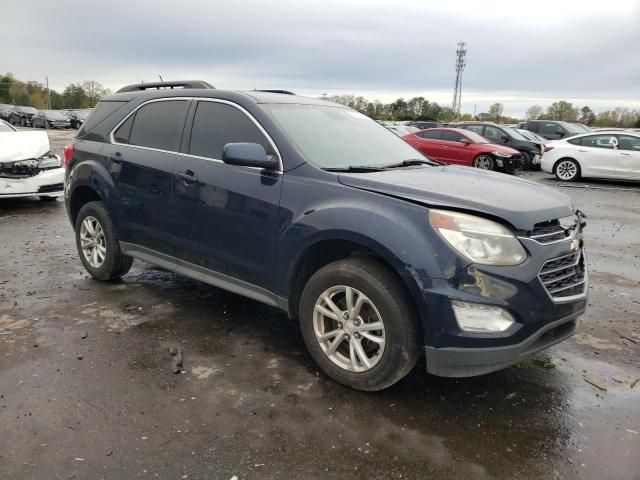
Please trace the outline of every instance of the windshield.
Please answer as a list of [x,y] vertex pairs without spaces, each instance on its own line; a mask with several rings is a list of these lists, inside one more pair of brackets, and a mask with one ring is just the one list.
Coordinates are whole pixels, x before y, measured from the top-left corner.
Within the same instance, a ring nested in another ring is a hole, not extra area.
[[67,118],[62,114],[62,113],[58,111],[49,110],[44,112],[46,117],[50,119],[59,120],[63,120]]
[[569,133],[576,134],[581,134],[586,133],[584,129],[577,126],[577,125],[565,122],[559,122]]
[[14,132],[15,130],[11,126],[6,123],[2,121],[0,121],[0,132]]
[[369,117],[347,108],[319,105],[281,104],[265,104],[264,108],[308,161],[321,168],[347,168],[351,166],[383,166],[411,159],[428,160],[424,156],[395,134]]
[[507,132],[514,138],[520,140],[531,141],[531,140],[527,138],[519,132],[516,130],[512,128],[506,128]]
[[490,143],[486,138],[470,130],[464,130],[464,135],[474,143],[479,144],[486,144]]

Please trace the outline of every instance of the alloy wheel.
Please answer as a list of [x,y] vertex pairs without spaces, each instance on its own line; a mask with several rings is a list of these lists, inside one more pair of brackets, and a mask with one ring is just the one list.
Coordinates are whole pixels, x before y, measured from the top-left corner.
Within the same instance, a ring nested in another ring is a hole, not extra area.
[[81,248],[86,261],[94,268],[100,268],[104,263],[106,256],[106,241],[103,228],[97,219],[91,216],[86,216],[82,222],[80,230],[80,238]]
[[576,177],[578,172],[576,164],[572,161],[566,160],[559,163],[556,168],[556,175],[562,180],[568,181],[572,180]]
[[358,290],[349,286],[339,285],[328,288],[320,295],[315,304],[313,316],[313,325],[316,339],[325,355],[335,364],[341,368],[350,372],[364,372],[373,368],[381,360],[385,347],[385,327],[378,309],[368,297]]
[[481,155],[474,160],[474,167],[481,169],[490,170],[492,162],[490,158],[485,155]]

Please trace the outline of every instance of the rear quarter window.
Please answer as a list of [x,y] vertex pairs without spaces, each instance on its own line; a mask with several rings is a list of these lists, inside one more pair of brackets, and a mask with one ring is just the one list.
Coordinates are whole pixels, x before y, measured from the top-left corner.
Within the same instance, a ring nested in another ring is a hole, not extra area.
[[120,101],[103,101],[98,103],[89,116],[78,133],[80,135],[90,132],[93,128],[110,116],[128,102]]
[[[135,114],[128,138],[127,144],[169,151],[178,151],[189,103],[187,100],[170,100],[149,103],[139,108]],[[116,131],[116,137],[120,134],[120,130],[127,125],[128,120]]]

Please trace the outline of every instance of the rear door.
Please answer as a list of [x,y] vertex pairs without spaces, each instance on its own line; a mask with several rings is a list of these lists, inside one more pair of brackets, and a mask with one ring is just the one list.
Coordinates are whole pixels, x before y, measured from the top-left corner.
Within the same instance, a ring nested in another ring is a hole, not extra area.
[[268,154],[278,156],[276,147],[256,121],[241,107],[231,102],[211,99],[197,101],[192,108],[183,146],[183,153],[174,165],[173,188],[173,209],[180,215],[181,223],[177,224],[178,259],[188,263],[189,268],[200,267],[203,273],[218,279],[218,283],[240,285],[244,282],[270,290],[274,281],[278,228],[279,206],[283,175],[281,171],[270,171],[249,167],[229,165],[221,161],[224,144],[249,141],[263,145]]
[[469,144],[461,143],[466,138],[460,133],[443,129],[440,144],[442,148],[443,161],[447,163],[471,166],[471,160],[472,150]]
[[442,130],[436,129],[431,129],[416,133],[415,137],[416,141],[414,147],[427,156],[432,159],[444,161],[443,156],[443,149],[440,140]]
[[126,118],[114,131],[111,144],[105,144],[104,155],[108,159],[109,165],[118,195],[117,204],[118,225],[122,228],[124,240],[169,256],[175,256],[175,243],[173,223],[175,219],[171,211],[171,180],[190,103],[190,99],[160,99],[145,103]]
[[622,171],[626,173],[630,179],[639,180],[640,178],[640,137],[629,135],[618,135],[618,154],[620,158],[621,167]]

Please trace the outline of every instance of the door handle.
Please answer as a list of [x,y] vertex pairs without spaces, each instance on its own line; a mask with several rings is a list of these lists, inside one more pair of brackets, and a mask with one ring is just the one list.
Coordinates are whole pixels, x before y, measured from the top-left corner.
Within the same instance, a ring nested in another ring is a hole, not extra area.
[[578,151],[584,153],[589,152],[587,150],[583,150],[579,149]]
[[184,172],[179,172],[175,174],[178,178],[182,179],[184,183],[188,184],[192,184],[197,182],[199,178],[195,175],[193,171],[189,170],[188,170]]
[[631,153],[620,152],[621,155],[629,156],[630,154]]
[[448,148],[448,145],[444,145],[442,144],[439,146],[446,148]]
[[109,160],[117,164],[122,163],[123,159],[122,154],[118,152],[114,153],[116,154],[112,154],[108,155]]

